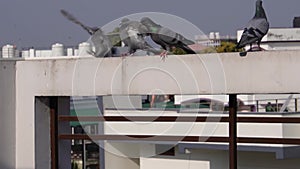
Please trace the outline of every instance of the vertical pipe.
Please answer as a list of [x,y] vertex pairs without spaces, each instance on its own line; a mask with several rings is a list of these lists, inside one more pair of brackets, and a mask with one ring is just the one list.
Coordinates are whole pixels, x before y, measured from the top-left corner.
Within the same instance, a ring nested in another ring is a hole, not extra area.
[[278,100],[279,99],[274,100],[276,101],[276,112],[278,112],[279,111]]
[[229,169],[237,169],[237,95],[235,94],[230,94],[229,97]]
[[259,111],[259,101],[257,99],[256,103],[256,107],[258,113]]
[[[82,147],[83,145],[82,152],[82,167],[83,165],[82,169],[86,169],[86,160],[87,162],[86,153],[86,141],[84,140],[82,140]],[[84,129],[83,130],[84,132]]]

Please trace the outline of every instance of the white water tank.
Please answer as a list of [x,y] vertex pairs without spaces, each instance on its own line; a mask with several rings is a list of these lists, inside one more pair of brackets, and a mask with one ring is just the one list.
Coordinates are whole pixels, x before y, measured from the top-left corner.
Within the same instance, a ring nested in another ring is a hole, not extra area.
[[21,56],[22,54],[22,58],[28,58],[29,56],[29,50],[23,50]]
[[90,55],[91,49],[92,49],[90,43],[84,42],[82,43],[80,43],[78,48],[79,52],[78,54],[79,56]]
[[216,40],[220,40],[220,33],[219,32],[215,32],[215,36]]
[[74,51],[73,48],[67,48],[67,56],[74,56],[74,52],[73,54]]
[[57,43],[55,44],[53,44],[52,47],[52,56],[64,56],[64,48],[63,44]]
[[79,54],[79,49],[74,49],[74,56],[78,56]]
[[30,50],[29,48],[29,57],[32,58],[36,56],[35,49],[31,48]]
[[15,54],[16,47],[12,45],[6,44],[8,45],[3,46],[2,49],[2,58],[12,58],[16,55]]
[[16,49],[15,48],[15,53],[14,57],[18,58],[19,56],[20,58],[20,51]]
[[214,40],[215,38],[215,32],[210,32],[209,37],[210,40]]

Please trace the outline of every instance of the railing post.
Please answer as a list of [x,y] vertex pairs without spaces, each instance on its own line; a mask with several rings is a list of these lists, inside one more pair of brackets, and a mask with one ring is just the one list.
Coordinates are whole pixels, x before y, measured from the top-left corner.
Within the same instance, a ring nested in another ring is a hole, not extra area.
[[[104,144],[104,140],[100,140],[98,143],[99,147],[99,164],[100,162],[99,167],[101,169],[105,169],[105,155]],[[99,116],[104,116],[104,109],[103,100],[103,96],[98,96],[97,99],[98,108],[99,112]],[[98,134],[102,134],[103,136],[104,132],[104,120],[103,122],[99,122],[98,125]]]
[[58,130],[57,125],[58,127],[58,97],[49,97],[50,119],[50,133],[51,155],[51,169],[58,169],[58,134]]
[[280,112],[279,111],[278,99],[275,100],[276,104],[276,112]]
[[229,169],[237,169],[237,95],[235,94],[230,94],[229,97]]
[[299,99],[295,98],[295,112],[299,111],[298,110],[298,100]]

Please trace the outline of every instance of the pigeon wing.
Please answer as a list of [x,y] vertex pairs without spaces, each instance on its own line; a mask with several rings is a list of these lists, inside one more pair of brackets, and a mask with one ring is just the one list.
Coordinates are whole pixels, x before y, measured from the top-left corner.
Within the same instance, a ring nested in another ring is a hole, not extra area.
[[84,29],[91,35],[94,33],[93,29],[85,25],[78,20],[72,15],[68,12],[64,10],[62,10],[60,11],[62,15],[66,17],[67,19],[76,24],[79,25]]
[[255,19],[250,20],[250,22],[249,22],[247,27],[248,29],[252,28],[256,31],[263,36],[266,35],[269,29],[269,24],[267,20],[268,19],[262,18],[259,18]]
[[97,30],[91,37],[91,40],[95,49],[93,52],[93,55],[96,57],[109,57],[113,54],[111,52],[112,46],[112,45],[108,37],[106,35],[105,36],[101,30]]
[[268,21],[264,18],[257,18],[249,21],[248,26],[245,28],[241,38],[237,46],[237,48],[241,48],[247,46],[245,45],[250,44],[262,39],[267,33],[269,29],[269,25]]
[[175,45],[179,43],[185,44],[186,45],[190,45],[195,44],[194,42],[186,38],[180,34],[173,31],[167,28],[161,28],[158,34],[159,34],[159,35],[161,39],[162,40],[167,43],[171,45]]
[[187,46],[193,44],[194,44],[194,42],[185,38],[185,37],[167,28],[161,28],[158,35],[161,42],[162,43],[167,44],[168,48],[169,51],[172,46],[174,46],[183,49],[186,53],[191,54],[195,54],[195,52]]

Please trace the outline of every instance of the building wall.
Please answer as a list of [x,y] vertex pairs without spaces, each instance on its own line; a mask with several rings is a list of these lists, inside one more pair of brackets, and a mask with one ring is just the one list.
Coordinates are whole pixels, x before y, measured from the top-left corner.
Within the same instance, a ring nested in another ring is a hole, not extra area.
[[16,134],[15,136],[16,128],[16,88],[15,84],[16,76],[16,61],[5,61],[1,60],[0,63],[0,120],[0,168],[7,169],[12,169],[16,168]]
[[105,153],[105,169],[140,169],[139,163],[139,159],[137,158],[130,158],[124,157],[109,153]]
[[[34,110],[35,106],[35,96],[66,96],[75,95],[79,96],[143,94],[148,94],[152,92],[162,93],[152,89],[159,89],[168,94],[199,94],[258,93],[300,93],[299,85],[300,81],[297,77],[299,73],[300,52],[296,51],[277,51],[275,52],[257,52],[249,53],[247,57],[242,58],[236,53],[200,55],[173,56],[168,58],[166,62],[162,62],[159,56],[145,57],[110,58],[79,58],[43,59],[21,60],[16,63],[12,61],[5,61],[1,60],[0,64],[1,68],[0,76],[1,92],[1,96],[0,108],[1,112],[0,125],[1,125],[0,132],[5,137],[1,137],[0,154],[1,165],[5,168],[11,168],[30,169],[35,168],[35,161],[36,157],[35,150],[35,129],[36,131]],[[282,131],[270,134],[281,135]],[[225,86],[219,84],[226,82]],[[220,70],[215,69],[221,66]],[[142,129],[138,133],[143,133]]]
[[[300,45],[300,28],[270,28],[266,36],[263,37],[261,47],[266,50],[300,50],[299,43]],[[240,30],[238,31],[237,32],[237,41],[239,41],[242,35],[243,31],[244,30]],[[247,50],[251,47],[248,45],[244,48]],[[254,45],[256,45],[255,42]]]
[[[229,161],[228,151],[220,150],[193,149],[192,149],[190,154],[179,154],[177,151],[176,156],[159,156],[148,158],[143,157],[140,159],[141,169],[154,169],[152,168],[160,169],[164,169],[168,168],[173,169],[229,169],[228,159]],[[300,159],[285,159],[277,160],[274,153],[262,152],[238,152],[238,168],[241,169],[298,169],[300,164]]]
[[50,169],[51,165],[51,152],[50,148],[51,143],[50,138],[50,116],[49,99],[40,97],[39,97],[35,99],[35,155],[36,153],[35,160],[35,167],[38,169]]

